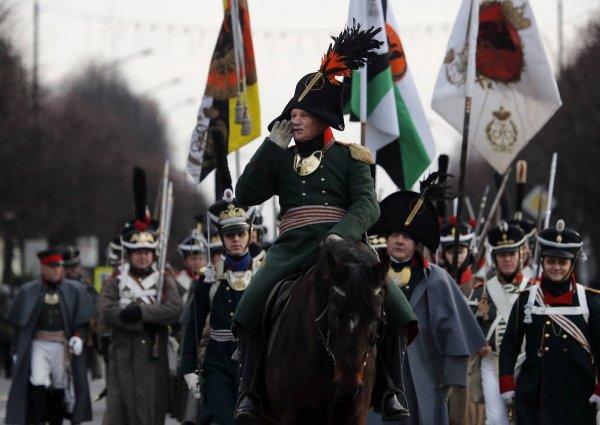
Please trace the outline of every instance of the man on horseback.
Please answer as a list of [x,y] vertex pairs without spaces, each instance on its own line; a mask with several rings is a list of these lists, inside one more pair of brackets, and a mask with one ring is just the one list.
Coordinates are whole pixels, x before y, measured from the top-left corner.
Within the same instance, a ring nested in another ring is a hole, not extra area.
[[[264,345],[264,332],[261,321],[263,308],[272,289],[278,281],[306,269],[315,262],[320,242],[325,238],[363,239],[366,231],[379,217],[379,209],[369,166],[372,162],[371,152],[360,145],[335,141],[330,127],[342,131],[344,127],[342,99],[343,86],[334,77],[350,74],[350,70],[360,68],[382,43],[375,38],[384,36],[379,29],[361,30],[359,26],[344,30],[329,49],[318,71],[304,76],[297,84],[294,95],[282,112],[268,127],[271,132],[254,155],[237,182],[236,195],[239,201],[247,205],[259,205],[275,195],[279,196],[282,218],[279,237],[268,251],[263,268],[253,277],[252,283],[244,293],[233,320],[239,343],[241,366],[240,398],[236,410],[236,418],[254,420],[261,418],[261,399],[258,394],[256,383]],[[388,388],[385,400],[376,403],[383,406],[386,417],[399,418],[408,416],[408,412],[398,399],[394,388]],[[405,309],[407,304],[400,291],[392,291],[386,304],[393,310]],[[292,136],[297,144],[288,149]]]

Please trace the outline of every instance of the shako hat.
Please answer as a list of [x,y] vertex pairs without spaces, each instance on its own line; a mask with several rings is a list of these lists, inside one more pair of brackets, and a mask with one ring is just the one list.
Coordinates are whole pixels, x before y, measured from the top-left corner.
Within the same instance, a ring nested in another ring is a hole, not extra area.
[[522,229],[528,239],[535,235],[537,230],[536,226],[532,221],[525,218],[512,218],[505,221],[510,225],[514,225]]
[[380,33],[381,29],[372,27],[367,30],[361,30],[361,26],[354,21],[351,29],[347,27],[336,37],[332,37],[333,41],[323,57],[318,71],[303,76],[296,85],[294,95],[287,104],[280,115],[267,126],[270,131],[276,121],[290,120],[291,109],[300,108],[319,118],[333,128],[343,131],[345,127],[343,116],[343,84],[335,77],[349,77],[352,71],[360,68],[368,62],[368,58],[376,55],[376,50],[384,43],[376,39],[376,35]]
[[541,257],[551,256],[571,259],[575,259],[583,247],[583,242],[581,237],[578,232],[565,226],[565,222],[562,219],[557,222],[555,227],[550,227],[545,229],[539,233],[537,240],[540,246],[541,253]]
[[440,227],[440,243],[442,250],[453,246],[455,239],[455,229],[458,229],[459,233],[459,245],[465,246],[470,248],[475,238],[475,233],[473,227],[468,223],[463,221],[457,224],[455,216],[451,216],[449,221],[444,222]]
[[510,251],[516,251],[526,242],[527,238],[524,231],[519,227],[513,224],[509,224],[505,221],[501,221],[488,232],[486,243],[491,254]]
[[251,229],[254,212],[254,207],[247,207],[238,202],[233,196],[233,191],[230,189],[226,189],[223,198],[209,207],[209,215],[210,221],[215,225],[220,235],[226,235],[249,230]]
[[59,248],[51,248],[47,249],[37,252],[37,256],[40,261],[40,264],[45,265],[63,265],[64,262],[63,257],[63,250]]
[[126,250],[131,251],[141,249],[145,249],[156,250],[158,243],[158,237],[157,233],[159,224],[156,220],[152,219],[146,203],[146,176],[144,170],[135,166],[133,177],[134,204],[135,208],[135,219],[126,223],[121,233],[121,244]]
[[195,228],[191,232],[191,234],[182,239],[178,245],[178,249],[180,253],[183,257],[194,254],[205,254],[207,249],[208,244],[206,239],[202,233],[202,228],[201,217],[196,217],[197,224]]
[[420,194],[412,191],[398,191],[385,198],[380,204],[380,216],[378,220],[369,231],[369,234],[383,235],[387,235],[394,232],[401,232],[405,233],[418,242],[422,243],[432,251],[436,250],[440,241],[440,233],[436,210],[432,203],[428,199],[422,198]]
[[122,249],[121,240],[119,236],[115,236],[109,243],[107,251],[107,257],[109,265],[115,265],[120,263],[122,259]]
[[78,266],[81,262],[80,255],[80,251],[74,246],[70,245],[65,248],[63,255],[63,264],[65,267]]

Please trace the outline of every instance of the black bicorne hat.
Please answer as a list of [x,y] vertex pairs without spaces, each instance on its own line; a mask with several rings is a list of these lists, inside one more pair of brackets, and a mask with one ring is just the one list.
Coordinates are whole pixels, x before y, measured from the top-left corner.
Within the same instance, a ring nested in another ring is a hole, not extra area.
[[[445,249],[453,246],[455,238],[455,230],[456,222],[455,217],[451,217],[451,220],[443,223],[440,227],[440,242],[442,249]],[[459,232],[459,245],[470,247],[475,237],[474,231],[470,224],[466,222],[461,222],[457,225]]]
[[248,207],[238,202],[233,196],[231,189],[227,189],[222,199],[209,207],[209,216],[210,220],[217,228],[218,232],[222,235],[231,234],[243,231],[251,230],[254,213],[254,207]]
[[63,264],[65,267],[76,266],[81,263],[80,255],[80,251],[74,246],[67,246],[63,253]]
[[[383,235],[387,235],[394,232],[402,232],[407,234],[416,241],[420,242],[432,251],[436,250],[440,241],[440,232],[436,209],[428,199],[424,198],[418,193],[410,191],[398,191],[385,198],[380,204],[380,217],[373,227],[369,230],[369,234]],[[410,221],[410,219],[415,209],[414,216]]]
[[490,253],[494,254],[502,252],[515,251],[519,249],[527,240],[526,236],[523,230],[518,226],[509,224],[505,221],[500,221],[496,226],[489,231],[486,240]]
[[537,239],[541,250],[541,257],[550,256],[571,259],[575,259],[581,251],[583,247],[583,241],[579,233],[572,229],[566,227],[563,220],[558,220],[556,226],[547,228],[540,232]]
[[346,27],[337,37],[333,37],[334,43],[330,45],[322,60],[319,71],[303,76],[297,84],[294,95],[285,107],[280,115],[267,126],[270,131],[276,121],[290,120],[291,110],[295,108],[302,109],[319,118],[331,127],[341,131],[345,128],[343,116],[343,101],[342,97],[343,85],[336,77],[350,76],[352,71],[360,68],[366,64],[369,57],[376,55],[376,50],[384,43],[375,38],[381,29],[372,27],[367,30],[361,30],[361,25],[354,22],[352,28]]

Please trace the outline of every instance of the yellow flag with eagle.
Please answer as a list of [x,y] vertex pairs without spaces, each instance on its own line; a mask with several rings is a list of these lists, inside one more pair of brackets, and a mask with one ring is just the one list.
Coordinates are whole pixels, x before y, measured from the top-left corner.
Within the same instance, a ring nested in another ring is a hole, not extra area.
[[192,134],[187,162],[187,171],[197,182],[201,182],[215,167],[215,155],[213,131],[221,131],[223,136],[214,139],[224,141],[227,145],[227,152],[231,153],[260,136],[261,132],[259,95],[255,62],[247,0],[224,0],[224,17],[211,62],[206,89],[197,114],[197,122]]

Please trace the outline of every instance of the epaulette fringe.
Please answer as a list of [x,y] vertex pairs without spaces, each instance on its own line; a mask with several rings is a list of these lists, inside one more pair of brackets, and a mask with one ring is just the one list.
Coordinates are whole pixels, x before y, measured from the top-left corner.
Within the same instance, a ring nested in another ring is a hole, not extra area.
[[366,163],[370,165],[374,164],[372,152],[368,148],[358,144],[354,143],[339,141],[336,140],[336,143],[340,144],[348,148],[350,152],[351,157],[356,160]]

